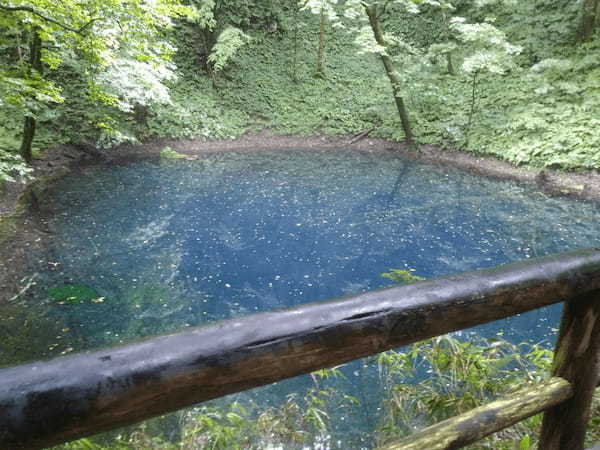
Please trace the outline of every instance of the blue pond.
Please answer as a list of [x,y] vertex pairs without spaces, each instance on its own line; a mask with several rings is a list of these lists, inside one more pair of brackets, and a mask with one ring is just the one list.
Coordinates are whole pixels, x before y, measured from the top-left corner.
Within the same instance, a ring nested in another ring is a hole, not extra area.
[[[54,212],[46,219],[53,236],[46,253],[32,254],[29,276],[36,282],[28,293],[2,312],[7,330],[21,329],[28,345],[18,342],[18,337],[7,337],[0,347],[0,363],[12,363],[115,344],[225,318],[353,294],[391,285],[380,273],[394,269],[414,269],[417,275],[429,278],[600,244],[600,210],[597,204],[549,197],[527,186],[481,178],[458,170],[424,165],[387,152],[298,150],[207,154],[194,161],[140,162],[106,168],[89,169],[64,179],[54,189],[47,208]],[[467,331],[491,337],[500,332],[514,341],[552,342],[560,311],[556,306]],[[75,305],[49,299],[48,288],[66,285],[86,286],[98,295],[91,301]],[[238,396],[262,396],[269,405],[291,392],[307,386],[311,380],[304,377]],[[345,369],[353,390],[368,382],[354,364]],[[358,418],[357,434],[376,414],[375,400],[363,408],[371,419]]]

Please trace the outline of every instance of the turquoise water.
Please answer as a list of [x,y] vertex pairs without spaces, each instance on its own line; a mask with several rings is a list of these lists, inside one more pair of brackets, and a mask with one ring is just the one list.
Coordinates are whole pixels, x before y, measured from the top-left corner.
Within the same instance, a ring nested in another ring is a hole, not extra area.
[[[549,197],[528,186],[479,178],[458,170],[423,165],[386,152],[295,150],[291,151],[207,154],[195,161],[142,162],[88,170],[67,177],[57,185],[44,207],[51,241],[45,254],[32,254],[28,277],[36,283],[22,296],[1,309],[4,324],[0,360],[7,364],[121,343],[214,320],[347,295],[388,286],[391,282],[379,274],[393,269],[414,269],[417,275],[429,278],[600,244],[600,211],[597,204]],[[500,332],[513,341],[552,342],[560,311],[555,306],[467,331],[490,337]],[[49,299],[48,287],[85,286],[98,296],[79,305]],[[260,393],[269,405],[310,383],[309,377],[286,381]],[[372,393],[371,377],[365,375],[358,364],[345,368],[350,390]],[[376,421],[377,401],[365,399],[364,417],[356,418],[357,434]]]

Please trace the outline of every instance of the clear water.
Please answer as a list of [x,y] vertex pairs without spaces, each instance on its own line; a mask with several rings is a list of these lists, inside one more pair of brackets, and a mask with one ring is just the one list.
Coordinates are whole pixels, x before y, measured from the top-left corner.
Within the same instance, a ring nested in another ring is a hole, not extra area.
[[[196,161],[144,162],[114,167],[91,169],[64,179],[56,187],[46,207],[54,213],[46,218],[53,237],[46,253],[33,255],[29,275],[35,283],[26,294],[1,308],[0,363],[9,364],[86,349],[112,345],[228,317],[353,294],[390,285],[380,274],[392,268],[413,268],[419,276],[430,278],[600,244],[600,212],[598,204],[548,197],[530,187],[477,177],[458,170],[435,167],[409,161],[392,153],[360,151],[295,151],[208,154]],[[551,341],[560,311],[555,306],[477,328],[476,333],[489,336],[501,332],[515,341]],[[96,290],[98,301],[78,305],[60,304],[48,298],[47,288],[66,284],[83,285]],[[258,391],[270,403],[310,383],[305,376]],[[374,389],[363,384],[371,382],[352,365],[347,368],[348,383],[363,394]],[[376,419],[376,401],[363,407],[365,417],[356,418],[357,434]]]

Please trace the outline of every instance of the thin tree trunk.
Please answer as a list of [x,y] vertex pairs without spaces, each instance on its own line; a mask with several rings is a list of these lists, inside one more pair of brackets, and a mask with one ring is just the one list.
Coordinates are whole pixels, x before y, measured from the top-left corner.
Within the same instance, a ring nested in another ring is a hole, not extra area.
[[477,82],[478,72],[474,72],[472,79],[472,93],[470,109],[467,127],[465,133],[466,141],[466,145],[468,145],[469,137],[472,125],[472,124],[476,109],[477,97],[476,95],[477,91]]
[[446,55],[447,68],[448,74],[453,76],[456,75],[456,72],[454,67],[453,60],[451,52],[447,52]]
[[[400,81],[395,71],[391,58],[386,54],[381,54],[381,59],[392,87],[394,98],[401,121],[406,141],[412,148],[414,145],[414,138],[408,113],[403,99],[400,93]],[[381,46],[386,47],[386,45],[377,15],[377,10],[376,6],[365,6],[365,10],[368,16],[371,27],[373,31],[376,42]]]
[[200,30],[202,38],[202,43],[205,56],[205,69],[207,74],[210,78],[214,89],[218,89],[217,88],[216,74],[212,65],[208,59],[217,40],[217,35],[215,31],[207,28],[204,28]]
[[21,46],[21,34],[19,31],[17,34],[16,32],[17,48],[17,52],[19,59],[19,66],[21,66],[23,62],[23,58]]
[[322,7],[320,15],[320,23],[319,42],[316,66],[315,77],[324,77],[323,67],[323,63],[325,47],[326,28],[326,24],[327,20],[324,9]]
[[[443,31],[440,36],[442,37],[444,41],[448,41],[452,40],[452,34],[449,27],[449,20],[446,11],[442,8]],[[450,51],[445,54],[447,66],[447,70],[448,74],[452,76],[456,75],[455,67],[453,63],[452,52]]]
[[600,10],[600,0],[584,0],[582,7],[582,17],[579,35],[580,42],[586,42],[590,40],[593,36],[594,30],[598,23],[599,19],[598,15]]
[[293,0],[292,2],[293,14],[294,29],[293,40],[293,48],[292,71],[292,79],[296,84],[298,81],[297,70],[298,48],[298,9],[299,9],[297,1]]
[[[24,120],[23,135],[20,150],[20,154],[27,163],[31,163],[32,159],[32,143],[35,136],[36,124],[35,118],[31,115],[27,115]],[[29,67],[28,73],[31,74],[35,70],[38,74],[42,74],[42,64],[41,60],[42,42],[36,27],[31,32]]]
[[20,150],[20,155],[29,165],[32,161],[32,143],[35,136],[36,124],[36,119],[30,116],[26,116],[24,120],[23,133]]

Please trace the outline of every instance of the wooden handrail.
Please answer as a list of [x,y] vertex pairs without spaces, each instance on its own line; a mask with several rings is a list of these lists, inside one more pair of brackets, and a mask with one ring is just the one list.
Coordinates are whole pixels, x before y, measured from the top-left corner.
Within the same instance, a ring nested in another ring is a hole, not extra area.
[[598,383],[598,372],[600,368],[600,291],[593,291],[570,299],[566,302],[561,321],[561,327],[556,345],[553,366],[554,378],[540,385],[529,387],[514,394],[438,423],[384,447],[380,450],[454,450],[476,442],[493,433],[499,431],[545,410],[539,442],[538,450],[583,450],[593,395]]
[[132,344],[4,369],[0,370],[0,448],[40,448],[122,426],[197,403],[363,357],[446,333],[503,318],[562,301],[600,288],[600,250],[595,248],[536,259],[367,293],[342,299],[303,305],[299,307],[247,316]]
[[458,449],[478,441],[491,434],[501,430],[563,402],[573,396],[573,390],[569,382],[561,378],[553,378],[545,382],[524,388],[510,395],[433,425],[413,434],[402,440],[384,446],[379,450],[447,450]]

